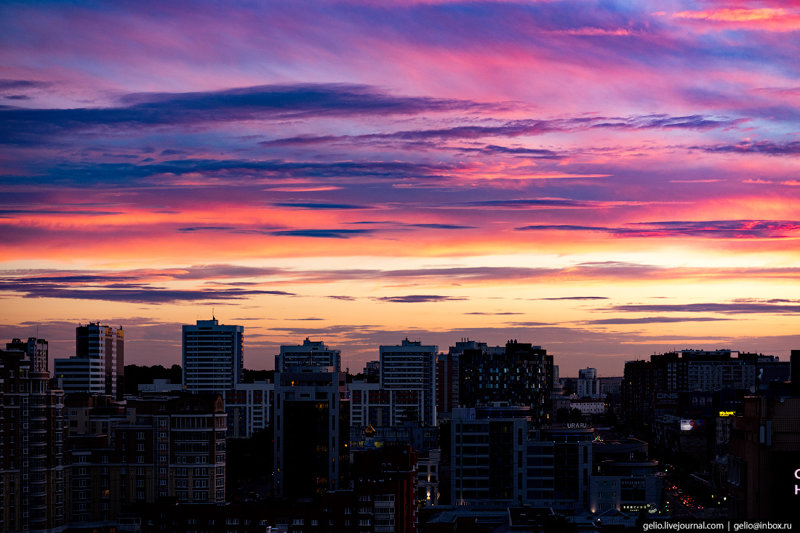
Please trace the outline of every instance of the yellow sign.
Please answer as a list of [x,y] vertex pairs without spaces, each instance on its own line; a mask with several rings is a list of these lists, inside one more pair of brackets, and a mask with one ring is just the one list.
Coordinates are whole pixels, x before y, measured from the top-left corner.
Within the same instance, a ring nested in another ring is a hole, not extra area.
[[726,417],[733,416],[735,415],[735,411],[719,411],[719,416],[722,417]]

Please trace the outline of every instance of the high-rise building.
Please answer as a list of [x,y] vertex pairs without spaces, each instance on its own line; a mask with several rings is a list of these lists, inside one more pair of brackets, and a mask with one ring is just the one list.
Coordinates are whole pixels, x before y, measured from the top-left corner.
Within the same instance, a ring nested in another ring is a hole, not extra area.
[[77,326],[76,331],[76,354],[77,358],[103,359],[105,394],[121,399],[124,388],[123,384],[124,366],[124,332],[121,326],[117,329],[95,323],[91,323],[85,326]]
[[76,351],[73,357],[55,360],[55,376],[62,382],[64,391],[68,393],[82,392],[109,395],[121,400],[124,392],[124,332],[122,326],[116,329],[96,323],[76,327]]
[[220,325],[216,319],[210,320],[198,320],[196,325],[183,325],[182,330],[183,345],[182,358],[183,385],[186,391],[193,393],[209,392],[220,393],[234,388],[241,380],[243,365],[243,326],[231,325]]
[[65,506],[67,485],[64,462],[67,433],[63,405],[64,391],[49,389],[49,374],[46,369],[47,341],[30,338],[27,344],[15,338],[5,351],[0,350],[0,531],[33,531],[56,530],[66,524]]
[[380,375],[380,362],[376,360],[377,361],[368,361],[363,369],[363,373],[368,380],[372,380],[379,381]]
[[227,437],[232,438],[249,438],[258,432],[266,430],[269,426],[274,398],[274,384],[264,381],[252,383],[239,383],[232,389],[224,392],[225,408],[227,414],[228,430]]
[[41,373],[45,373],[49,372],[49,359],[48,340],[31,337],[25,342],[18,338],[14,338],[11,342],[6,344],[6,350],[11,351],[21,351],[26,353],[28,359],[31,363],[32,367],[32,372]]
[[649,422],[655,416],[677,414],[679,395],[738,390],[751,393],[768,389],[771,380],[783,381],[787,376],[787,368],[774,357],[757,354],[741,353],[726,349],[712,351],[690,350],[651,355],[650,361],[630,361],[625,364],[625,372],[621,388],[624,419],[631,423]]
[[105,368],[104,363],[101,359],[93,358],[81,358],[74,356],[69,358],[54,359],[55,375],[60,387],[68,394],[77,393],[106,394],[105,381]]
[[797,513],[795,507],[800,497],[800,429],[800,397],[782,395],[750,396],[744,399],[743,416],[733,417],[730,442],[730,453],[727,459],[727,473],[729,516],[732,520],[749,520],[754,521],[771,519],[790,522],[795,519]]
[[395,389],[382,389],[379,383],[371,383],[363,381],[354,381],[347,385],[350,396],[350,422],[352,427],[364,428],[370,425],[374,427],[388,427],[397,426],[406,422],[418,422],[420,399],[423,393],[419,391],[407,391]]
[[621,440],[596,440],[592,442],[592,462],[593,470],[590,480],[591,489],[590,510],[594,513],[599,514],[610,509],[636,515],[642,512],[655,513],[658,509],[662,500],[663,477],[658,473],[660,469],[658,461],[648,459],[648,446],[646,442],[630,438]]
[[653,392],[654,388],[653,377],[653,365],[648,361],[644,360],[626,361],[624,368],[624,374],[621,388],[622,406],[622,417],[626,423],[637,426],[652,420]]
[[553,357],[540,347],[514,340],[507,343],[505,347],[470,349],[465,350],[459,357],[460,388],[459,402],[462,407],[472,407],[499,402],[532,407],[532,420],[537,425],[542,425],[551,420],[551,393],[553,386]]
[[577,384],[577,394],[578,398],[587,398],[596,399],[601,397],[600,388],[600,383],[597,377],[597,372],[595,368],[579,369]]
[[[393,391],[403,391],[417,394],[418,405],[416,414],[416,419],[421,423],[433,426],[437,424],[436,395],[436,356],[438,348],[434,345],[423,345],[418,341],[410,341],[406,339],[398,346],[380,346],[380,384],[382,389]],[[414,414],[408,412],[403,418],[408,419],[414,418]]]
[[183,395],[178,396],[129,399],[124,403],[87,395],[74,395],[67,398],[67,408],[70,425],[70,482],[67,514],[69,522],[115,522],[126,508],[133,505],[151,504],[160,498],[174,498],[179,502],[198,504],[204,503],[221,504],[225,502],[226,432],[226,416],[221,396],[214,394]]
[[437,381],[436,385],[437,405],[437,416],[448,415],[452,409],[459,406],[459,382],[460,378],[459,367],[459,357],[467,350],[473,350],[485,351],[489,349],[485,343],[463,339],[449,348],[447,355],[443,353],[437,357]]
[[312,498],[343,487],[348,455],[349,431],[347,394],[344,374],[333,371],[331,367],[314,366],[292,366],[288,371],[275,373],[274,436],[274,459],[273,470],[275,495],[289,499]]
[[528,407],[519,407],[515,409],[503,408],[494,409],[458,408],[453,410],[451,419],[442,426],[442,480],[440,484],[445,504],[523,504],[541,508],[552,508],[571,514],[584,510],[589,504],[589,484],[592,468],[592,441],[594,437],[592,429],[567,429],[554,427],[538,430],[532,428]]
[[417,531],[416,518],[417,500],[416,496],[417,454],[410,446],[389,446],[353,452],[352,473],[352,488],[328,492],[324,497],[323,502],[328,513],[328,527],[322,529],[333,532],[357,531],[361,533],[410,533]]
[[293,366],[317,366],[332,367],[337,372],[341,371],[341,351],[328,348],[322,341],[312,341],[308,338],[305,338],[302,345],[284,345],[280,347],[280,354],[276,356],[275,369],[278,372],[282,372]]

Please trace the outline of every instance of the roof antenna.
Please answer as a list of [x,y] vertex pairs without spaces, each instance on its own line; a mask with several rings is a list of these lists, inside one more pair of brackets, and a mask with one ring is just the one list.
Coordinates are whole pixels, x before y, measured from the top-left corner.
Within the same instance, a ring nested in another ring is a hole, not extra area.
[[214,309],[212,306],[212,320],[215,320],[215,316]]

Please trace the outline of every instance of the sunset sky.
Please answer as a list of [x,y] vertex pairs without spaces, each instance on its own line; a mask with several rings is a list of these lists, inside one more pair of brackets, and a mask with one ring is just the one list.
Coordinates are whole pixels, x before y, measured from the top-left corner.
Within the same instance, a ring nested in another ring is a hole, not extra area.
[[126,363],[180,363],[180,325],[212,317],[245,327],[245,367],[270,369],[279,344],[298,344],[307,336],[342,350],[344,365],[356,372],[378,355],[378,344],[397,344],[405,337],[446,348],[464,337],[497,345],[511,338],[547,348],[566,377],[589,365],[604,375],[620,375],[625,361],[668,350],[728,348],[782,356],[800,345],[800,1],[430,1],[194,2],[2,2],[0,17],[0,338],[38,336],[49,339],[51,358],[73,355],[75,325],[93,320],[126,328]]

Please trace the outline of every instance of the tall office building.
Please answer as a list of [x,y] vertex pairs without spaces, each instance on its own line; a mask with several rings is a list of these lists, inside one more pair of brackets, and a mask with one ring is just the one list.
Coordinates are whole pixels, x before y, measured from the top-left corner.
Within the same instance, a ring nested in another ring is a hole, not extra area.
[[800,397],[781,394],[766,396],[749,396],[744,399],[743,416],[734,416],[731,429],[730,452],[727,461],[727,473],[729,516],[732,520],[746,520],[755,521],[771,519],[789,522],[797,518],[796,504],[800,498],[799,462],[800,452]]
[[601,397],[600,386],[600,382],[597,377],[597,372],[595,368],[586,367],[588,368],[579,370],[577,384],[577,394],[578,398],[589,398],[596,399]]
[[15,338],[11,342],[6,344],[6,350],[11,351],[21,351],[27,354],[27,358],[32,365],[31,370],[37,373],[49,373],[48,353],[48,340],[31,337],[26,341],[22,341],[21,339]]
[[416,417],[419,422],[433,427],[437,422],[436,399],[436,356],[438,348],[434,345],[425,346],[418,341],[410,341],[405,338],[400,346],[380,346],[380,384],[382,389],[412,392],[418,393],[418,404]]
[[349,433],[347,392],[344,373],[332,371],[331,367],[313,366],[297,366],[288,371],[275,373],[274,436],[274,459],[273,470],[275,495],[289,499],[310,498],[321,495],[328,491],[343,488],[348,452]]
[[436,385],[437,407],[437,415],[447,417],[452,410],[460,405],[459,400],[459,383],[460,377],[459,368],[459,357],[467,350],[473,350],[484,351],[488,350],[487,344],[466,339],[456,342],[455,346],[451,346],[447,354],[439,354],[437,358],[437,380]]
[[15,338],[4,350],[0,350],[0,531],[29,531],[60,530],[66,523],[65,503],[67,490],[64,461],[67,430],[64,415],[62,390],[49,390],[49,374],[46,369],[47,341],[30,338],[27,344]]
[[216,319],[210,320],[198,320],[196,325],[183,325],[182,330],[183,346],[182,357],[183,384],[186,391],[194,393],[209,392],[221,393],[234,388],[241,380],[243,364],[243,326],[229,325],[220,325]]
[[442,425],[442,480],[440,484],[444,502],[451,504],[504,505],[524,504],[540,508],[552,508],[568,514],[575,514],[587,508],[589,501],[589,484],[591,476],[593,430],[560,428],[534,429],[528,416],[533,410],[527,407],[502,408],[454,408],[449,421]]
[[276,358],[275,367],[276,371],[280,372],[284,371],[293,366],[317,366],[332,367],[337,372],[341,371],[341,351],[328,348],[322,341],[311,341],[307,337],[301,345],[284,345],[280,347],[280,353]]
[[459,357],[460,388],[459,395],[460,406],[471,407],[499,402],[532,407],[532,420],[537,425],[548,423],[551,418],[551,394],[553,386],[553,357],[540,347],[514,340],[507,342],[506,347],[466,349]]
[[77,326],[76,331],[76,351],[73,357],[55,360],[55,376],[62,382],[65,393],[83,392],[109,395],[121,400],[124,392],[124,332],[122,326],[116,329],[97,323],[90,323],[85,326]]
[[124,332],[121,326],[117,329],[96,323],[91,323],[85,326],[77,326],[76,331],[76,357],[80,358],[99,359],[103,360],[105,394],[121,399],[124,388],[122,384],[124,369]]
[[708,393],[730,390],[745,391],[752,394],[760,389],[767,389],[771,380],[783,381],[786,377],[787,369],[776,358],[757,354],[742,353],[726,349],[712,351],[690,350],[651,355],[650,361],[628,361],[625,365],[624,378],[621,386],[623,414],[627,422],[634,423],[649,422],[651,418],[666,414],[676,414],[679,408],[678,402],[681,395]]

